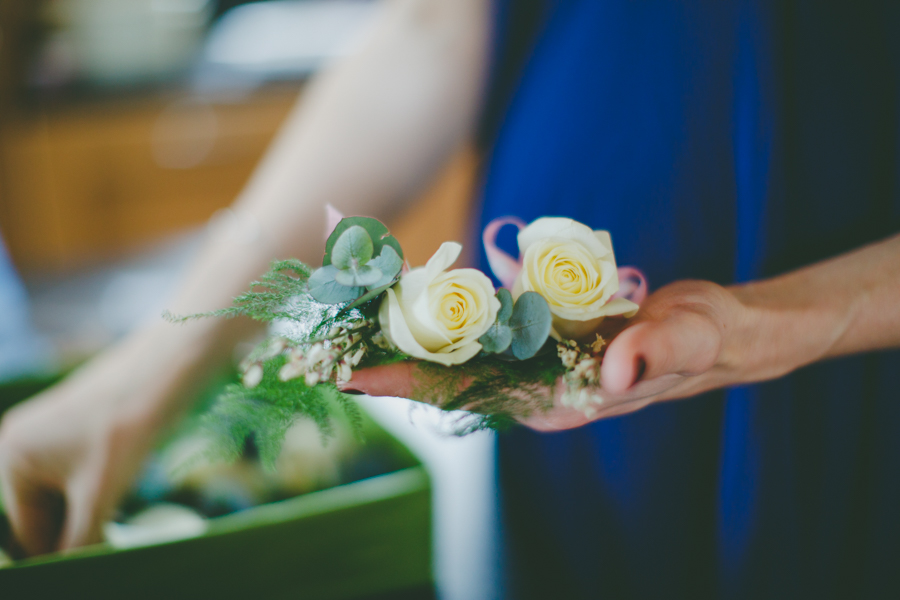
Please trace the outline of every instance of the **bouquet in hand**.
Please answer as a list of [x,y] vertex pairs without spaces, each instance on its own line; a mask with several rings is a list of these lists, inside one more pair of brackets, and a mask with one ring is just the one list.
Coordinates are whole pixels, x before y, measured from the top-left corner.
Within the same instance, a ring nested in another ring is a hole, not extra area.
[[[423,267],[408,268],[401,246],[380,221],[365,217],[349,217],[338,220],[326,242],[322,267],[314,269],[296,260],[279,261],[227,310],[170,319],[176,321],[205,316],[245,316],[272,324],[271,334],[241,362],[242,382],[227,387],[205,420],[227,455],[238,456],[251,435],[266,463],[273,464],[286,431],[297,418],[313,419],[325,437],[331,432],[330,410],[339,405],[354,421],[358,419],[356,404],[339,390],[350,385],[356,370],[404,361],[416,361],[416,398],[424,398],[443,409],[469,411],[457,429],[460,433],[503,426],[553,407],[552,387],[561,379],[564,384],[563,404],[590,412],[601,400],[599,372],[606,341],[597,333],[606,317],[632,317],[647,287],[635,269],[617,269],[609,234],[566,218],[540,218],[526,226],[514,218],[494,220],[483,233],[490,266],[503,286],[496,290],[490,278],[478,269],[452,268],[463,247],[456,242],[445,242]],[[512,258],[493,243],[501,226],[517,225],[520,259]],[[619,288],[621,274],[635,280],[628,300]]]

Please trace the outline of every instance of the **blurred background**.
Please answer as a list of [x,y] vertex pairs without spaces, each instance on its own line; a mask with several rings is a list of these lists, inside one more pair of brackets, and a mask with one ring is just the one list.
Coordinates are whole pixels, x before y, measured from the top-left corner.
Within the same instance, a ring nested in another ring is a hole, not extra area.
[[[212,216],[233,202],[309,78],[326,63],[351,52],[376,9],[379,0],[0,0],[0,303],[0,384],[16,390],[16,399],[39,387],[22,387],[19,382],[48,381],[102,349],[143,320],[158,318]],[[424,428],[410,425],[408,403],[367,404],[375,419],[425,463],[432,479],[435,569],[440,597],[473,598],[493,596],[493,439],[487,434],[456,440],[436,434],[435,414]],[[154,458],[130,501],[132,513],[159,498],[193,496],[193,508],[210,518],[292,494],[338,485],[413,464],[388,441],[367,447],[339,440],[325,455],[316,445],[299,443],[295,461],[311,463],[304,476],[278,485],[239,464],[227,477],[246,483],[223,487],[221,470],[194,477],[191,491],[159,479],[157,471],[173,451]],[[465,241],[477,161],[474,151],[463,150],[449,163],[418,201],[388,224],[413,264],[422,264],[445,239]]]
[[[31,337],[17,330],[16,352],[4,352],[0,372],[8,377],[36,365],[39,357],[70,364],[101,348],[142,319],[156,317],[210,216],[232,203],[307,81],[323,64],[350,52],[377,8],[378,0],[299,0],[248,2],[229,0],[0,0],[0,229],[11,261],[24,283],[26,294],[7,291],[7,303],[30,304]],[[438,245],[435,240],[464,239],[475,159],[463,151],[410,210],[389,224],[414,264],[424,262]],[[32,365],[26,364],[22,349],[28,346]]]

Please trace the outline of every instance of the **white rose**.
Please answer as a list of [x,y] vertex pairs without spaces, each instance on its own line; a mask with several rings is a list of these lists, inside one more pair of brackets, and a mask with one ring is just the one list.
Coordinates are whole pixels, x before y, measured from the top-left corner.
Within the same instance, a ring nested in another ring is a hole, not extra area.
[[548,302],[553,318],[552,336],[557,339],[570,339],[581,340],[592,334],[605,317],[615,315],[633,316],[640,307],[627,299],[610,299],[619,289],[617,269],[609,232],[594,230],[569,218],[538,218],[518,234],[518,245],[523,258],[523,267],[515,282],[512,292],[514,299],[526,291],[538,292]]
[[423,267],[414,269],[405,274],[394,288],[388,289],[379,309],[379,320],[383,333],[401,351],[413,357],[449,366],[464,363],[476,355],[483,348],[477,340],[494,324],[500,304],[490,279],[480,271],[473,269],[446,270],[457,259],[462,247],[457,243],[447,241]]

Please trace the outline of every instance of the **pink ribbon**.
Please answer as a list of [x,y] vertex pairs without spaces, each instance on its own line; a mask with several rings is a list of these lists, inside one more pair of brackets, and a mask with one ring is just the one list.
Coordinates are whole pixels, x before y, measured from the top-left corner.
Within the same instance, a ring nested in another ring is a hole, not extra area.
[[521,258],[515,259],[496,245],[496,239],[500,229],[507,225],[515,225],[520,232],[527,225],[520,219],[516,217],[501,217],[491,221],[484,229],[482,239],[490,268],[503,287],[511,289],[522,266]]
[[648,293],[648,286],[646,277],[641,271],[634,267],[627,266],[618,268],[619,288],[618,292],[611,297],[614,298],[623,298],[631,301],[639,305],[643,302]]
[[330,235],[344,217],[344,214],[329,203],[325,205],[326,217],[326,224],[324,236],[326,241]]
[[[519,217],[498,217],[491,221],[485,228],[482,235],[482,239],[490,268],[503,287],[511,289],[522,267],[522,257],[515,259],[496,245],[496,238],[502,228],[507,225],[515,225],[520,232],[526,225]],[[648,286],[646,277],[638,268],[627,266],[618,268],[619,290],[613,297],[627,299],[637,304],[641,304],[648,294]]]

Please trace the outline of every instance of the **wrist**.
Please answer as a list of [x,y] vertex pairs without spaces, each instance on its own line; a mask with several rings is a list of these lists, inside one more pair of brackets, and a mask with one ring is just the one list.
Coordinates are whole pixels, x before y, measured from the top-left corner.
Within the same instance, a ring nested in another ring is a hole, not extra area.
[[843,333],[845,319],[841,319],[841,311],[820,299],[810,297],[802,282],[788,281],[786,277],[727,287],[738,304],[740,316],[732,336],[730,358],[738,383],[747,383],[775,379],[827,356]]

